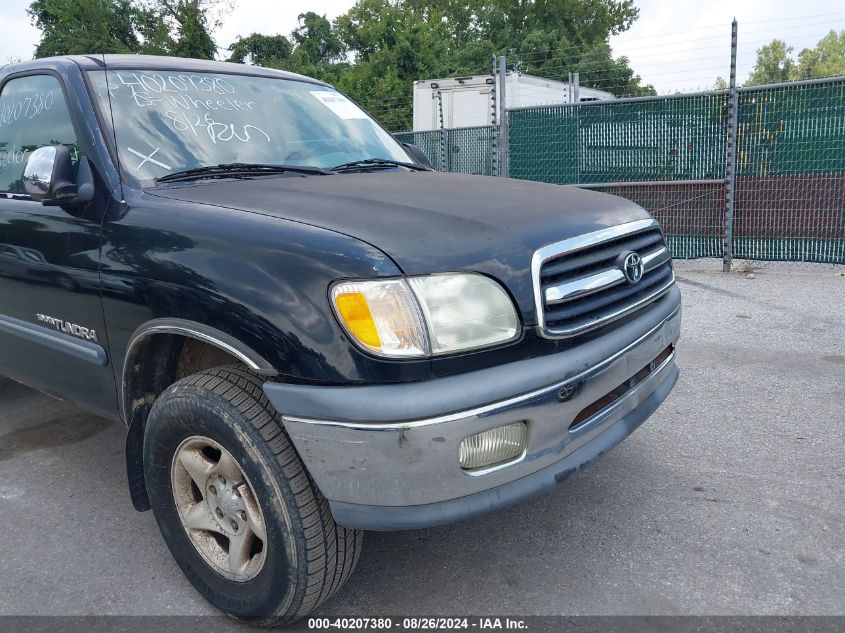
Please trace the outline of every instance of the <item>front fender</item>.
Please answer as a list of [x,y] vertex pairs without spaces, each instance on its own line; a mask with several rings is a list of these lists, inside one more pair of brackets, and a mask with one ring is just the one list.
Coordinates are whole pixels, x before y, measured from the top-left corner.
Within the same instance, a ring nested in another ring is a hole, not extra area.
[[207,329],[260,361],[262,371],[274,370],[285,380],[308,383],[394,382],[429,378],[431,364],[425,360],[404,362],[386,361],[365,354],[352,344],[336,322],[328,303],[328,286],[337,279],[401,275],[395,263],[379,249],[352,237],[321,228],[255,213],[166,199],[131,190],[127,194],[127,205],[120,217],[105,219],[102,234],[101,281],[109,347],[116,368],[124,367],[132,340],[143,326],[158,322],[161,326],[186,321]]

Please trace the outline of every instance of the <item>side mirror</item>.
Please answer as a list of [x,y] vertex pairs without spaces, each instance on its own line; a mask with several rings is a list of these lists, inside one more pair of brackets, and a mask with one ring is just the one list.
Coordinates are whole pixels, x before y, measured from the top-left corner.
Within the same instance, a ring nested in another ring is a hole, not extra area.
[[40,147],[28,156],[23,172],[23,181],[24,189],[33,200],[42,202],[45,206],[84,206],[94,199],[94,185],[90,165],[85,157],[81,157],[78,170],[74,170],[69,148],[62,145]]
[[408,154],[415,162],[433,170],[433,166],[425,153],[417,146],[409,143],[402,143],[403,146]]

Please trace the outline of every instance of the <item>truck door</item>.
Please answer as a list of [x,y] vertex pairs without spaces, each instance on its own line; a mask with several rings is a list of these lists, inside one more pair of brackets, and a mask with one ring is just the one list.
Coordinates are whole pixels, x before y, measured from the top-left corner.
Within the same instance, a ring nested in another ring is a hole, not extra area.
[[491,87],[481,87],[476,86],[451,91],[451,100],[449,110],[446,116],[446,127],[455,128],[470,127],[487,125],[491,124]]
[[6,79],[0,86],[0,373],[46,392],[112,415],[116,409],[115,385],[106,349],[99,279],[100,220],[105,209],[89,208],[81,212],[43,205],[30,199],[24,192],[22,177],[25,162],[33,150],[46,145],[67,145],[77,157],[78,139],[60,79],[52,74],[27,74]]

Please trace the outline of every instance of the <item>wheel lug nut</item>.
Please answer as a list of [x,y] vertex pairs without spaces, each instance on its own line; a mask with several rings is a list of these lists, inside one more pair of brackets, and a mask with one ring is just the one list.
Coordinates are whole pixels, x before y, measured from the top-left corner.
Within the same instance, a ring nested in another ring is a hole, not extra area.
[[215,513],[219,519],[223,517],[223,513],[222,511],[219,507],[215,509]]
[[239,488],[234,488],[233,490],[235,497],[241,498],[241,493]]
[[237,522],[233,521],[231,523],[233,531],[238,531],[238,526]]
[[240,511],[239,515],[241,519],[241,520],[246,521],[247,519],[247,517],[245,511]]
[[209,492],[213,495],[217,495],[217,490],[215,486],[214,485],[210,485],[209,488]]

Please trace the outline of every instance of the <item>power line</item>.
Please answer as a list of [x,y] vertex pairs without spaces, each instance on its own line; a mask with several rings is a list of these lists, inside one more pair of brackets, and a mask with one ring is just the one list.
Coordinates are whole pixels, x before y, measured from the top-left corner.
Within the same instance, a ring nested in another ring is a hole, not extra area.
[[743,24],[747,24],[768,23],[775,22],[794,21],[810,19],[814,19],[822,17],[839,16],[845,16],[845,11],[838,11],[838,12],[819,14],[815,14],[811,16],[797,16],[786,18],[777,18],[761,20],[742,21]]

